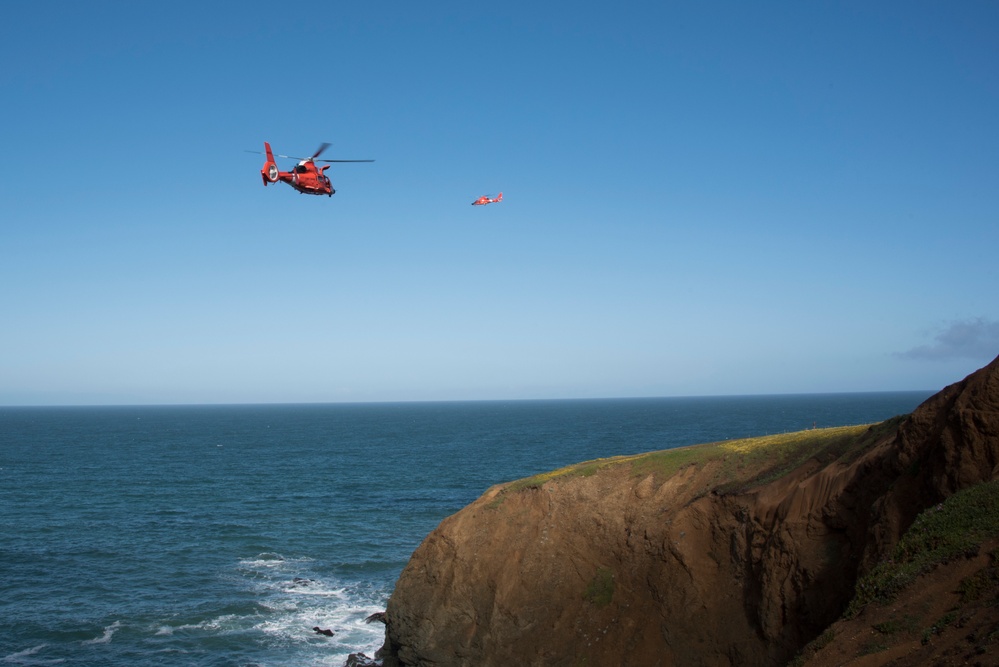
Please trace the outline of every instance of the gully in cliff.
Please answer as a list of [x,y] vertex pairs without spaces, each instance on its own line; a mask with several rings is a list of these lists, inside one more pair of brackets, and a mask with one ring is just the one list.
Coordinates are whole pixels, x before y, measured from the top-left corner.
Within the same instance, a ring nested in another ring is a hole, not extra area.
[[[999,359],[927,400],[912,413],[877,424],[820,429],[601,460],[489,489],[480,499],[443,521],[420,545],[401,574],[386,609],[386,641],[379,654],[385,666],[458,664],[485,667],[573,665],[785,665],[841,618],[853,598],[856,582],[889,557],[917,516],[961,492],[999,477]],[[981,607],[982,627],[999,627],[999,605]],[[954,630],[955,641],[966,642],[967,631]],[[888,664],[868,655],[864,664]],[[942,640],[934,633],[925,645]]]

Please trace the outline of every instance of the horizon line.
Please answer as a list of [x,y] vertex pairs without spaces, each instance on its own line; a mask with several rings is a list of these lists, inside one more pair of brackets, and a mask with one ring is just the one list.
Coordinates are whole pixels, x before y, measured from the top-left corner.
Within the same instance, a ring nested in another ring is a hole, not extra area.
[[747,394],[656,395],[609,397],[513,398],[467,399],[427,399],[313,401],[178,402],[146,403],[63,403],[41,404],[30,403],[0,404],[0,410],[18,408],[158,408],[181,407],[244,407],[289,406],[380,405],[482,403],[577,402],[705,399],[748,398],[890,394],[935,394],[941,390],[917,389],[901,389],[896,390],[838,391],[790,392]]

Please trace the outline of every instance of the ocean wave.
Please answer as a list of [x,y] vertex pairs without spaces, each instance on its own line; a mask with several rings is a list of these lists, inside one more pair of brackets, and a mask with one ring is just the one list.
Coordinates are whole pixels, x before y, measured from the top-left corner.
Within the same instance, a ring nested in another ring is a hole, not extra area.
[[8,655],[2,658],[0,662],[19,665],[49,665],[63,663],[64,659],[45,659],[35,658],[36,655],[46,648],[47,644],[43,644]]
[[114,634],[122,627],[120,621],[115,621],[112,625],[105,627],[102,636],[81,642],[84,645],[103,644],[110,643]]
[[[373,654],[384,642],[384,625],[364,623],[364,619],[376,612],[384,610],[390,591],[389,586],[374,586],[368,582],[342,578],[329,572],[329,565],[304,557],[283,556],[266,552],[252,559],[237,562],[236,573],[263,611],[245,619],[252,626],[246,629],[261,633],[274,643],[287,646],[312,647],[309,652],[333,665],[341,666],[350,653],[361,651]],[[316,633],[315,627],[332,631],[332,636]]]
[[287,558],[278,553],[267,552],[259,554],[253,558],[243,559],[239,561],[239,568],[244,570],[249,569],[293,569],[301,566],[302,564],[314,562],[313,558],[306,557],[292,558]]

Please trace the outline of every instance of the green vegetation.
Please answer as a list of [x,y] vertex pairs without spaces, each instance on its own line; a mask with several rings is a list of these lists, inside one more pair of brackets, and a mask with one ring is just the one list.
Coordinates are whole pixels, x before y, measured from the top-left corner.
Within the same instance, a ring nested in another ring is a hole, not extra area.
[[873,625],[872,628],[881,634],[890,636],[901,633],[911,633],[918,630],[918,619],[911,615],[906,615],[901,618],[893,618],[878,624]]
[[913,582],[918,576],[951,559],[976,555],[980,544],[986,539],[999,535],[999,482],[988,482],[961,491],[940,504],[921,513],[899,542],[888,561],[880,564],[858,582],[855,595],[846,612],[846,618],[852,618],[870,602],[887,603],[895,599],[898,593]]
[[808,430],[784,434],[756,437],[651,453],[639,458],[633,465],[633,471],[638,475],[653,473],[661,477],[669,477],[688,465],[701,465],[711,462],[721,463],[716,478],[722,485],[720,491],[737,491],[749,485],[766,483],[782,476],[812,457],[824,466],[837,460],[848,464],[883,437],[893,431],[904,417],[898,417],[875,425],[862,425]]
[[979,601],[988,597],[992,598],[991,603],[995,605],[999,604],[999,561],[996,550],[989,553],[990,563],[988,567],[973,575],[962,580],[958,588],[962,604]]
[[690,466],[716,465],[713,483],[723,492],[737,491],[750,485],[764,483],[780,477],[810,458],[815,458],[824,464],[839,460],[851,460],[867,449],[879,438],[894,429],[901,417],[872,426],[864,425],[809,430],[792,433],[757,437],[697,445],[630,456],[620,456],[585,462],[509,483],[503,493],[539,488],[551,480],[590,476],[607,467],[630,465],[632,475],[643,477],[652,474],[663,480]]
[[584,593],[584,599],[594,604],[599,607],[605,606],[611,602],[615,589],[613,572],[608,568],[600,567],[597,571],[593,578],[589,583]]
[[921,639],[921,644],[925,645],[929,643],[933,636],[941,634],[943,630],[952,624],[957,620],[957,615],[956,611],[952,611],[934,623],[931,627],[924,630]]
[[595,474],[599,469],[619,462],[622,457],[615,457],[606,459],[599,459],[578,464],[512,482],[503,489],[502,493],[521,491],[525,489],[537,489],[550,480],[559,478],[578,477],[586,477]]
[[887,650],[891,647],[884,642],[880,642],[875,640],[867,643],[862,647],[859,654],[862,656],[876,654]]

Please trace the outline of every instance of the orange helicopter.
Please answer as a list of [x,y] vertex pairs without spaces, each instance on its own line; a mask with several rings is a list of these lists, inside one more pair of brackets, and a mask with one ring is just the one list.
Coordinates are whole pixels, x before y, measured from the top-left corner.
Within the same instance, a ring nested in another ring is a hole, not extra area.
[[[331,163],[352,162],[374,162],[374,160],[333,160],[329,159],[317,160],[318,156],[329,147],[329,143],[322,143],[314,154],[307,158],[303,158],[278,154],[278,157],[299,160],[297,165],[287,172],[279,170],[274,159],[274,155],[268,142],[264,142],[266,159],[260,173],[265,186],[279,181],[284,182],[303,194],[322,195],[332,196],[336,192],[329,178],[325,173],[329,165],[318,167],[317,162]],[[247,151],[257,153],[258,151]]]
[[492,199],[487,195],[482,196],[477,199],[470,204],[474,206],[481,205],[487,205],[493,203],[498,203],[502,201],[504,193],[500,192],[496,198]]

